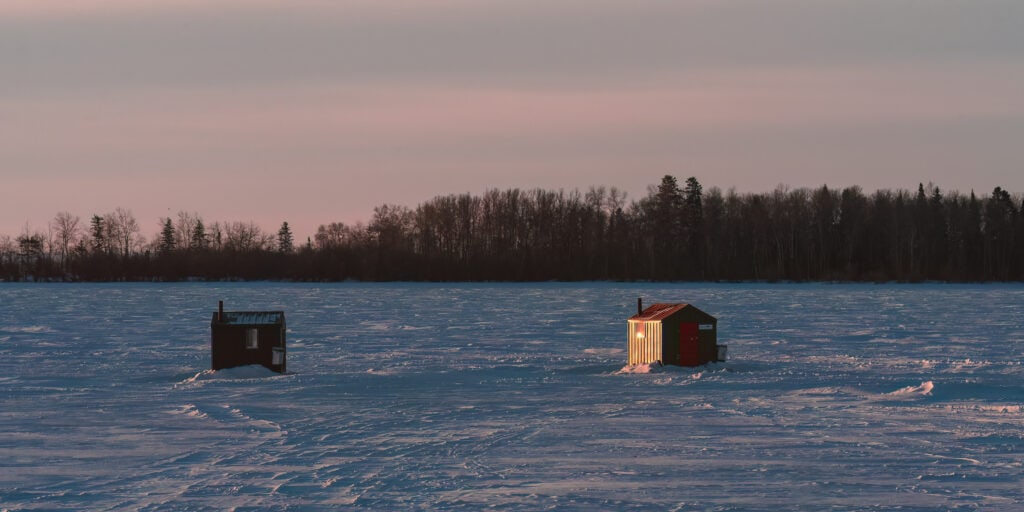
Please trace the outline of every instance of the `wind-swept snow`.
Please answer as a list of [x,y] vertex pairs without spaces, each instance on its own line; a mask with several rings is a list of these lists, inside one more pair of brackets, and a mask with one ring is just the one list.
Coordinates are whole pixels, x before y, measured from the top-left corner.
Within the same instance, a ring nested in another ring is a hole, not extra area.
[[[177,510],[279,509],[614,510],[1021,510],[1024,502],[1024,285],[995,285],[389,284],[192,284],[0,284],[0,510],[170,509]],[[719,318],[719,340],[730,347],[730,361],[700,368],[624,367],[626,323],[639,295],[654,300],[691,302]],[[288,375],[255,367],[209,371],[209,317],[219,300],[253,309],[284,310],[288,316]]]
[[931,381],[926,381],[917,386],[908,386],[887,394],[893,396],[922,395],[930,395],[934,387],[934,383]]
[[205,370],[183,381],[182,384],[191,384],[213,380],[229,380],[252,379],[279,377],[283,375],[260,365],[247,365],[238,367],[215,370]]
[[640,364],[623,366],[616,374],[645,374],[655,372],[663,371],[664,367],[659,363],[642,363]]

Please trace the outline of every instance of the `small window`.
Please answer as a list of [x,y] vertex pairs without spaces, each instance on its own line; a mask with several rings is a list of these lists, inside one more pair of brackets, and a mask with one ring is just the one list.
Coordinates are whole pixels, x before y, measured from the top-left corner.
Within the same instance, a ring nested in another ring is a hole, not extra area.
[[254,328],[246,329],[246,349],[258,349],[258,330]]

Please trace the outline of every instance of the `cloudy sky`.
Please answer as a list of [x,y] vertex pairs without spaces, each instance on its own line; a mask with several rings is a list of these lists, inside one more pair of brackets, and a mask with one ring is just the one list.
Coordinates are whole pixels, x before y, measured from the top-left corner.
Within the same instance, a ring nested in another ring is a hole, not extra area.
[[158,217],[194,210],[208,221],[253,220],[272,232],[287,219],[302,240],[324,222],[368,220],[375,205],[394,203],[412,206],[438,195],[511,187],[585,189],[591,185],[618,186],[636,200],[665,173],[746,192],[769,191],[779,184],[797,187],[860,185],[867,191],[933,182],[944,189],[989,193],[995,185],[1024,193],[1024,2],[980,0],[546,0],[542,1],[230,0],[5,0],[0,5],[0,234],[16,236],[27,226],[42,230],[58,211],[69,211],[84,218],[123,207],[134,211],[148,237],[157,231]]

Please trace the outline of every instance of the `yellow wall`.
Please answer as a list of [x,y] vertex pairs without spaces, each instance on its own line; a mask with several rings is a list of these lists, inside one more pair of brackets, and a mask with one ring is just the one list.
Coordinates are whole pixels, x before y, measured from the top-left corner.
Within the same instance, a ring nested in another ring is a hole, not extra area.
[[[659,362],[663,361],[662,350],[662,323],[658,321],[643,322],[639,321],[628,321],[628,343],[629,353],[628,364],[632,365]],[[642,331],[644,335],[641,339],[637,335],[638,331]]]

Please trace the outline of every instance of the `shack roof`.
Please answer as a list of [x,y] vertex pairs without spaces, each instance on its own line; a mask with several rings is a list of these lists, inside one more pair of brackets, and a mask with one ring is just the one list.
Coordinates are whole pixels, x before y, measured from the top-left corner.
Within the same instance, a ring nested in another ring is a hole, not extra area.
[[663,320],[676,313],[685,309],[690,308],[704,316],[714,318],[710,315],[689,304],[683,303],[678,303],[674,304],[668,303],[656,303],[643,310],[640,314],[630,317],[628,321],[658,321]]
[[213,322],[228,325],[272,325],[284,323],[284,311],[257,311],[229,312],[225,311],[219,322],[215,312]]

